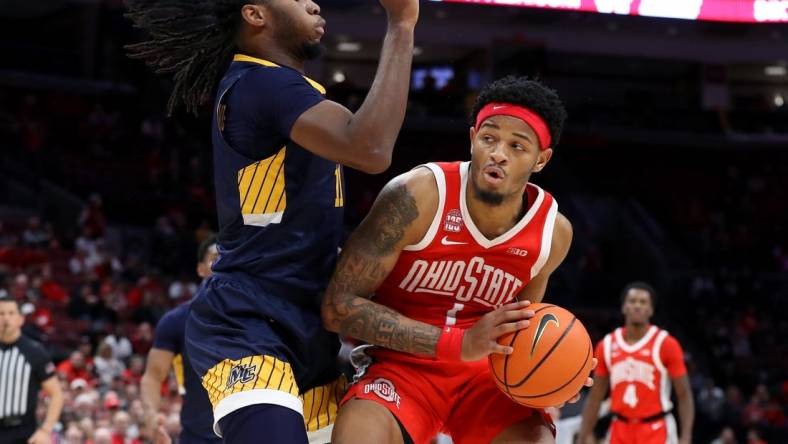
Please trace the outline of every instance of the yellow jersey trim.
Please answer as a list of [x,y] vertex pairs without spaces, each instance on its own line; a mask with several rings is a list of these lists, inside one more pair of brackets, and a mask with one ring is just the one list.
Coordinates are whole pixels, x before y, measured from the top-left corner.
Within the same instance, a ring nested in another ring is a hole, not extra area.
[[179,394],[183,396],[186,392],[185,387],[185,380],[183,358],[182,354],[178,354],[173,357],[172,364],[173,369],[177,383],[178,387]]
[[[255,63],[263,66],[272,67],[281,67],[281,66],[273,62],[267,60],[254,57],[242,54],[236,54],[233,59],[233,61],[240,62],[244,62]],[[311,86],[317,90],[323,95],[327,94],[326,93],[326,88],[322,85],[316,81],[306,76],[301,76],[308,81]]]
[[208,393],[211,402],[214,408],[224,399],[233,394],[260,389],[267,389],[281,391],[298,398],[299,392],[292,369],[289,363],[268,355],[257,355],[235,360],[226,359],[212,367],[202,378],[202,384]]

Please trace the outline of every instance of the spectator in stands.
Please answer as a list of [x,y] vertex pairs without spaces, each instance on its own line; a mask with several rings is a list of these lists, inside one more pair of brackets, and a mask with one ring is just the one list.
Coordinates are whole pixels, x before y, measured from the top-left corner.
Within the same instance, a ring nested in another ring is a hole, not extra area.
[[79,217],[78,224],[87,230],[83,233],[89,234],[90,237],[103,237],[106,229],[106,219],[103,210],[103,201],[100,195],[95,193],[90,196],[88,204],[83,210]]
[[747,431],[747,439],[746,443],[749,444],[766,444],[768,443],[764,440],[763,440],[758,429],[753,428]]
[[113,441],[113,437],[112,432],[109,428],[105,427],[101,427],[95,430],[93,444],[115,444]]
[[110,387],[114,379],[120,377],[125,369],[125,367],[122,362],[114,357],[111,345],[105,343],[101,343],[98,348],[97,354],[94,358],[94,365],[100,384],[106,387]]
[[84,444],[86,440],[85,439],[85,433],[81,430],[77,424],[72,423],[68,425],[65,434],[65,444]]
[[114,332],[105,338],[104,342],[110,345],[113,351],[113,356],[117,359],[124,361],[132,355],[132,345],[128,338],[124,334],[124,324],[116,324],[114,327]]
[[121,408],[121,401],[119,397],[117,392],[113,390],[109,390],[104,394],[103,401],[103,405],[105,409],[110,411],[113,413],[117,410]]
[[755,392],[751,397],[749,403],[744,408],[742,414],[742,423],[747,426],[757,426],[766,424],[766,407],[769,400],[769,395],[765,385],[759,384],[756,388]]
[[137,327],[136,331],[132,337],[131,340],[133,348],[135,354],[146,355],[153,343],[154,336],[153,335],[153,330],[150,323],[144,322]]
[[39,217],[33,216],[28,221],[27,227],[25,229],[22,234],[22,240],[24,245],[31,248],[47,248],[53,239],[52,228],[50,224],[42,225]]
[[129,367],[122,372],[122,379],[127,388],[128,389],[132,387],[136,390],[141,379],[145,369],[145,359],[138,355],[131,356],[131,358]]
[[706,378],[705,385],[698,395],[698,402],[700,413],[715,424],[721,421],[725,402],[725,396],[723,391],[714,384],[714,380],[711,378]]
[[86,264],[87,256],[87,252],[82,249],[77,249],[74,254],[70,259],[68,264],[70,272],[74,275],[79,276],[88,271],[87,262]]
[[730,385],[726,391],[726,400],[724,410],[724,422],[728,424],[739,424],[742,417],[742,408],[743,410],[741,390],[736,385]]
[[94,422],[91,416],[83,416],[79,421],[78,425],[80,429],[84,434],[86,441],[90,442],[94,441],[94,437],[95,429]]
[[[92,419],[98,409],[98,393],[94,391],[90,391],[77,395],[74,399],[72,408],[72,412],[76,418],[88,419]],[[85,430],[86,434],[89,430]]]
[[140,444],[140,440],[136,438],[139,436],[139,430],[136,424],[132,424],[130,415],[124,411],[119,411],[114,414],[112,421],[113,427],[112,444]]
[[84,354],[78,350],[71,353],[69,359],[62,361],[57,367],[57,373],[68,382],[71,383],[76,379],[80,379],[92,385],[93,381],[93,377],[90,369],[87,367]]
[[67,385],[71,395],[78,396],[84,393],[86,393],[89,388],[88,384],[86,380],[81,378],[76,378]]

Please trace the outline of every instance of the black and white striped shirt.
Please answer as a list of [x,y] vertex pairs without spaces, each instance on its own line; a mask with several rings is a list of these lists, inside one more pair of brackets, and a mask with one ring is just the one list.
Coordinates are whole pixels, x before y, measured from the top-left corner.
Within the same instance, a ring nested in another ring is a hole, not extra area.
[[38,395],[42,383],[55,374],[55,368],[49,356],[40,344],[24,336],[20,336],[16,342],[8,344],[0,343],[0,435],[3,429],[15,428],[30,428],[35,429],[36,419],[35,414]]

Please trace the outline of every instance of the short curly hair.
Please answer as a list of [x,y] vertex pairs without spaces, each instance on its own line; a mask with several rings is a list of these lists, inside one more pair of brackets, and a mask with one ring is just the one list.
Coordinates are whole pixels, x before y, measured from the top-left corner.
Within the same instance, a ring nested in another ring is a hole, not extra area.
[[655,288],[649,284],[645,282],[641,281],[635,281],[627,284],[623,289],[620,295],[620,299],[622,306],[625,302],[626,298],[630,291],[634,289],[641,290],[648,292],[650,299],[652,309],[656,309],[657,298],[657,294]]
[[507,76],[485,86],[481,91],[474,105],[471,116],[470,125],[475,126],[477,117],[481,109],[489,103],[510,103],[530,109],[542,117],[549,129],[551,137],[551,147],[556,146],[560,140],[567,115],[565,108],[556,91],[547,87],[538,81],[532,80],[527,77]]

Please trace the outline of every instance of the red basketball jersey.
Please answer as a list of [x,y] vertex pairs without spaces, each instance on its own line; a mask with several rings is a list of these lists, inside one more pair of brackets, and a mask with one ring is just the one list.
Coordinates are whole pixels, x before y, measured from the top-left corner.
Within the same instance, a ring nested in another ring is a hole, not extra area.
[[611,411],[628,418],[645,418],[672,409],[671,394],[671,380],[686,374],[683,352],[678,342],[664,330],[652,325],[643,338],[634,344],[628,344],[624,338],[624,328],[619,328],[607,335],[597,346],[595,353],[598,363],[596,370],[597,375],[610,377],[611,397]]
[[518,294],[542,268],[549,256],[554,223],[557,213],[557,204],[550,194],[530,183],[526,187],[528,209],[518,223],[508,231],[494,239],[488,239],[476,228],[466,206],[466,192],[470,163],[455,162],[423,165],[433,171],[439,194],[438,208],[427,233],[421,241],[404,249],[391,273],[376,292],[376,301],[393,309],[408,317],[440,327],[447,326],[470,327],[484,314],[514,300]]

